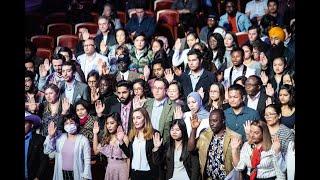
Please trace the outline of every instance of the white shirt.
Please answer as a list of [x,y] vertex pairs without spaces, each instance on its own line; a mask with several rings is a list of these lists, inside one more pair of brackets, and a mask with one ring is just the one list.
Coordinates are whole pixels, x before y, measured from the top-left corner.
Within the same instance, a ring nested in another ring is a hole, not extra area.
[[188,180],[190,179],[184,166],[183,161],[180,161],[180,157],[182,152],[181,148],[180,150],[175,150],[174,153],[174,167],[172,179],[171,177],[169,180]]
[[188,62],[188,59],[187,54],[190,50],[190,48],[186,49],[185,49],[181,52],[181,54],[179,50],[174,50],[174,53],[172,59],[172,65],[174,66],[178,66],[182,64],[183,63],[184,63],[184,67],[186,67]]
[[245,13],[250,13],[250,15],[249,19],[252,19],[254,17],[261,16],[265,15],[265,11],[268,9],[267,4],[267,0],[263,0],[255,1],[257,0],[253,0],[249,2],[246,5],[245,9]]
[[66,83],[65,81],[65,94],[66,98],[68,98],[69,103],[72,104],[73,97],[75,86],[75,80],[73,80],[71,84],[72,85],[68,85],[67,81]]
[[252,108],[252,109],[257,110],[257,107],[260,95],[260,92],[258,92],[254,98],[251,98],[248,94],[247,96],[248,100],[247,105],[247,107]]
[[134,150],[133,152],[132,163],[132,169],[136,170],[145,171],[149,171],[150,169],[150,167],[147,160],[146,153],[146,140],[144,139],[140,139],[136,137],[135,137],[132,145]]
[[288,145],[288,147],[286,157],[287,176],[288,180],[294,180],[295,178],[294,179],[295,171],[295,155],[294,142],[292,141],[290,141]]
[[[189,112],[185,112],[184,115],[183,119],[184,119],[187,129],[188,137],[190,137],[191,131],[192,130],[191,123],[191,111],[187,111]],[[209,123],[209,119],[208,119],[209,117],[205,119],[201,119],[199,127],[197,129],[196,134],[196,138],[198,138],[200,134],[200,132],[203,132],[201,131],[210,127]]]
[[[234,80],[240,76],[242,76],[243,72],[244,65],[242,65],[238,68],[234,68],[232,72],[232,79],[231,81],[233,82],[229,82],[229,77],[231,69],[233,66],[226,69],[225,68],[224,75],[224,84],[228,87],[224,87],[227,88],[231,85],[233,84]],[[246,77],[248,78],[249,76],[257,74],[255,72],[255,69],[252,69],[248,67],[247,68],[245,76]]]
[[84,72],[85,78],[86,80],[88,75],[90,71],[95,70],[98,72],[98,63],[99,59],[100,59],[105,62],[106,62],[107,66],[110,67],[108,59],[108,57],[102,55],[96,52],[90,57],[88,57],[87,54],[83,54],[79,56],[78,56],[77,60],[79,63],[83,72]]
[[121,80],[123,76],[124,80],[128,81],[126,80],[128,80],[129,72],[130,71],[126,71],[125,73],[123,73],[119,71],[120,72]]

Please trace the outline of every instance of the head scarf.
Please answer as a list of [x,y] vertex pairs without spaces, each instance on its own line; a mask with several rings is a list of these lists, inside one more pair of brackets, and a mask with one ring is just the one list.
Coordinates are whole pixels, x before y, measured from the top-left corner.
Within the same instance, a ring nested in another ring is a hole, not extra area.
[[199,108],[198,112],[197,113],[198,118],[201,119],[205,119],[209,118],[209,112],[206,110],[205,109],[202,103],[202,99],[199,93],[197,92],[192,92],[188,95],[188,99],[189,97],[193,97],[198,104]]

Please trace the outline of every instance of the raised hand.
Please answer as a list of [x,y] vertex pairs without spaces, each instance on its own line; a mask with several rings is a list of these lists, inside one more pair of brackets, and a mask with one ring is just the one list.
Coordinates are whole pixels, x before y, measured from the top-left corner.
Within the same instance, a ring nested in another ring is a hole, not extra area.
[[181,76],[183,72],[181,67],[177,68],[179,67],[173,67],[174,73],[176,76]]
[[168,82],[171,83],[173,81],[174,77],[174,75],[170,67],[168,70],[167,68],[164,72],[165,77]]
[[281,146],[280,140],[278,136],[277,135],[273,137],[272,140],[272,148],[275,152],[277,154],[280,152]]
[[70,108],[70,103],[67,97],[66,97],[62,99],[62,114],[66,114]]
[[105,108],[105,104],[100,101],[102,100],[97,100],[95,104],[95,109],[98,116],[101,117],[102,114]]
[[181,39],[179,38],[177,38],[176,42],[175,40],[175,45],[174,46],[175,50],[180,50],[181,46],[182,46]]
[[203,87],[199,88],[201,89],[197,89],[199,90],[197,91],[200,95],[202,99],[204,98],[204,94]]
[[92,103],[97,101],[98,100],[100,96],[99,92],[99,88],[94,88],[96,87],[92,88],[91,93],[91,101]]
[[117,139],[121,145],[123,142],[123,141],[125,134],[121,125],[119,125],[117,129]]
[[192,114],[191,119],[190,117],[191,125],[192,129],[197,129],[200,125],[200,120],[199,120],[197,115],[196,114]]
[[243,123],[244,131],[245,129],[245,134],[250,134],[250,128],[252,121],[251,120],[247,120],[245,123],[244,125]]
[[153,136],[153,143],[155,148],[159,148],[161,146],[163,139],[162,137],[160,140],[160,135],[157,131]]
[[176,106],[174,112],[174,119],[182,119],[183,118],[183,114],[184,114],[182,110],[181,106]]
[[268,63],[268,58],[267,60],[266,56],[261,56],[261,55],[259,56],[263,58],[260,58],[260,62],[263,69],[264,68],[266,67]]
[[217,73],[216,78],[217,76],[217,81],[220,82],[222,81],[224,77],[222,76],[224,76],[223,73],[224,72],[219,72],[221,73]]
[[266,106],[267,106],[273,103],[271,97],[268,97],[266,100]]
[[266,71],[262,71],[261,74],[261,79],[263,83],[263,85],[267,85],[268,81],[268,77],[265,72]]
[[51,66],[50,62],[48,58],[47,57],[44,61],[44,64],[43,64],[46,71],[49,71]]
[[233,138],[232,136],[231,143],[231,148],[235,150],[236,149],[240,148],[241,140],[239,137],[235,136]]
[[149,78],[150,74],[150,69],[146,64],[144,67],[143,74],[146,82]]
[[106,43],[103,41],[101,41],[100,46],[100,52],[101,54],[105,54],[106,53],[108,48]]
[[96,121],[94,122],[93,133],[96,134],[99,132],[99,126],[98,121]]
[[55,135],[57,127],[55,125],[54,121],[51,121],[48,125],[48,132],[49,138],[51,138]]
[[39,73],[40,77],[46,77],[48,72],[45,67],[44,64],[40,64],[39,69]]
[[268,83],[266,89],[266,93],[268,96],[273,97],[275,92],[271,84],[272,83]]
[[101,66],[101,73],[102,75],[106,75],[110,73],[110,68],[108,67],[106,62],[103,62]]
[[83,31],[85,32],[82,32],[82,39],[85,40],[89,39],[90,35],[91,34],[87,31]]

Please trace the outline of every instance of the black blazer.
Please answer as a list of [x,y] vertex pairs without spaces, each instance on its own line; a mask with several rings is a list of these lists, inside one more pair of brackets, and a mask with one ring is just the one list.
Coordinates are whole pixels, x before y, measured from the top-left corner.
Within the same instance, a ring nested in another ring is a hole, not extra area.
[[45,155],[43,151],[43,144],[46,138],[34,132],[32,133],[32,137],[29,143],[27,158],[28,170],[28,175],[30,180],[32,179],[32,180],[36,177],[38,177],[40,179],[45,179],[46,173],[46,168],[47,170],[49,160],[48,155]]
[[[109,30],[108,37],[106,43],[107,46],[109,47],[114,45],[118,43],[116,43],[115,34],[112,32],[114,31]],[[97,52],[100,53],[100,44],[103,39],[103,35],[102,33],[98,35],[97,35],[94,40],[95,41],[96,49]]]
[[[264,113],[266,106],[266,101],[268,97],[261,89],[260,92],[260,96],[258,102],[257,109],[256,109],[258,112],[261,118],[264,118],[264,114],[266,113]],[[247,107],[248,102],[248,98],[246,97],[244,101],[244,102]]]
[[[163,179],[167,180],[171,178],[172,178],[174,170],[174,153],[171,153],[169,158],[166,158],[167,151],[169,147],[169,143],[164,144],[166,145],[160,147],[157,152],[153,152],[153,154],[154,162],[159,165],[163,165],[164,170],[165,174],[161,179]],[[198,180],[200,177],[200,170],[199,157],[197,156],[197,152],[188,152],[188,153],[187,157],[185,161],[183,161],[184,166],[190,179],[191,180]]]
[[[153,143],[153,139],[149,139],[151,140],[146,140],[146,154],[147,160],[151,170],[151,174],[154,180],[159,179],[160,172],[160,168],[158,165],[157,166],[153,160],[153,155],[152,150],[154,146]],[[126,156],[130,158],[130,177],[132,177],[132,175],[133,169],[131,168],[133,153],[133,141],[130,141],[128,146],[128,148],[124,142],[121,146],[120,144],[119,146],[122,150]],[[154,130],[155,132],[159,132],[156,130]]]
[[[111,111],[111,113],[115,112],[119,113],[119,114],[121,118],[121,102],[119,102],[117,103],[112,106],[111,107],[110,113]],[[130,109],[128,123],[128,127],[127,131],[128,133],[131,128],[132,120],[133,107],[133,103],[131,103],[131,107]]]
[[[205,69],[202,75],[201,75],[199,80],[197,84],[196,83],[195,91],[196,91],[202,87],[204,92],[205,92],[203,100],[203,105],[207,104],[209,97],[209,90],[211,85],[215,82],[217,82],[216,77],[213,73],[206,70]],[[189,73],[184,72],[180,77],[176,77],[176,78],[181,84],[183,88],[183,94],[185,101],[187,100],[187,96],[192,92],[193,92],[191,80],[189,75],[187,74]]]

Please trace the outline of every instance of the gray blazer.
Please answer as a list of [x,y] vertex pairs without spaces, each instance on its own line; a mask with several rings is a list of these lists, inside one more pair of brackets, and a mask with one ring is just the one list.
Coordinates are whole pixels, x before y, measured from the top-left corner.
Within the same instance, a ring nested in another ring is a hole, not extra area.
[[[132,81],[136,79],[140,78],[140,74],[136,72],[130,71],[129,70],[128,81]],[[118,72],[116,78],[117,83],[118,81],[122,80],[122,78],[120,74],[120,72]]]
[[[80,99],[82,99],[88,101],[89,101],[88,86],[87,84],[80,82],[76,80],[75,81],[75,85],[74,89],[75,87],[73,94],[73,98],[71,104],[75,104],[76,101]],[[65,96],[65,81],[63,81],[62,84],[60,91],[61,95],[61,98],[64,98]]]

